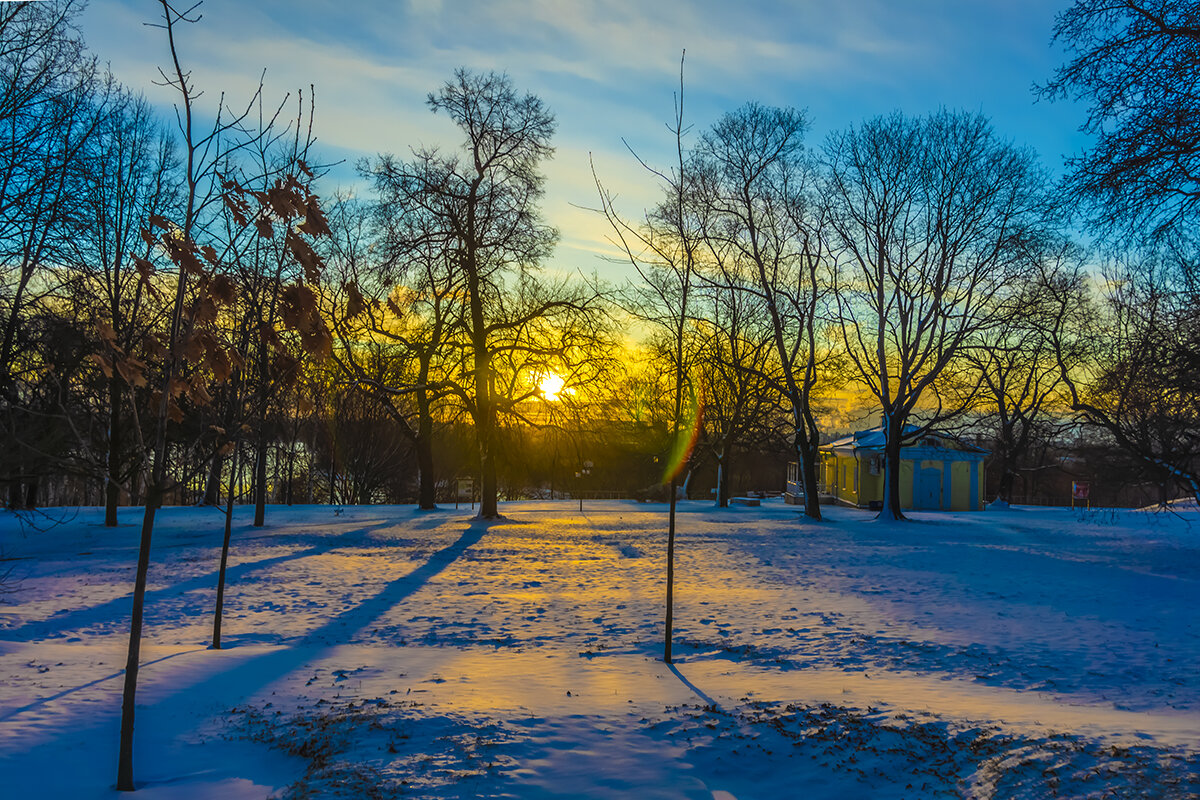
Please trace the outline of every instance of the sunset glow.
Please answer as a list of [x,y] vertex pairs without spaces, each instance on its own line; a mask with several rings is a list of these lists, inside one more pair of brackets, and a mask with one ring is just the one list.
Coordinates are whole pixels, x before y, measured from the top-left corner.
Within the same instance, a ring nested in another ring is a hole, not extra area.
[[565,379],[553,373],[548,373],[540,378],[537,385],[539,394],[545,399],[552,401],[560,399],[561,395],[574,393],[573,389],[564,389],[565,383]]

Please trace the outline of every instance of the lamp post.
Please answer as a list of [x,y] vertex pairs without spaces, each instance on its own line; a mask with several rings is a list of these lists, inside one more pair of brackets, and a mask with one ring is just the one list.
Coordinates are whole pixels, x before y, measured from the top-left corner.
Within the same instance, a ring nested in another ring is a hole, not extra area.
[[579,511],[583,512],[583,479],[591,474],[591,470],[593,466],[593,462],[589,461],[584,461],[580,470],[575,473],[578,482],[579,492]]

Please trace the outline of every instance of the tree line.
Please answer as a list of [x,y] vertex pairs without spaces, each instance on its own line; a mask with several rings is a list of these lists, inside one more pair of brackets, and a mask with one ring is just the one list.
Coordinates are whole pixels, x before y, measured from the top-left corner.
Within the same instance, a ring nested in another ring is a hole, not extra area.
[[[1137,460],[1152,483],[1196,492],[1194,187],[1188,98],[1161,94],[1191,62],[1155,59],[1153,47],[1183,54],[1194,7],[1133,6],[1126,13],[1081,2],[1061,17],[1056,34],[1078,54],[1039,91],[1091,99],[1096,147],[1069,163],[1066,182],[1053,182],[1033,151],[1002,139],[981,114],[943,109],[924,116],[885,114],[810,144],[805,111],[746,104],[689,138],[680,86],[675,165],[646,168],[663,192],[659,205],[628,218],[597,177],[599,209],[637,279],[615,287],[586,276],[553,280],[540,271],[558,237],[539,205],[556,122],[542,101],[500,74],[459,71],[427,100],[462,132],[457,146],[422,145],[403,158],[385,153],[357,165],[368,196],[316,198],[322,172],[312,152],[312,90],[269,102],[262,89],[236,107],[221,95],[215,115],[200,122],[190,75],[176,60],[161,76],[180,96],[174,126],[98,67],[75,26],[78,4],[8,4],[0,17],[4,174],[0,178],[0,239],[4,256],[0,385],[5,443],[1,471],[9,508],[31,508],[48,499],[103,500],[110,526],[121,504],[144,505],[156,490],[177,502],[217,503],[228,486],[254,499],[260,525],[267,499],[358,502],[408,497],[431,508],[455,475],[477,475],[484,515],[494,515],[504,475],[534,476],[517,444],[533,428],[562,451],[565,467],[627,451],[622,442],[640,437],[639,464],[667,455],[691,396],[705,409],[689,468],[706,459],[716,466],[718,500],[727,501],[732,458],[762,447],[793,454],[801,466],[810,516],[819,517],[817,453],[831,409],[851,393],[866,397],[886,429],[886,513],[899,516],[898,448],[934,427],[959,426],[989,440],[1004,500],[1031,446],[1087,423]],[[1140,54],[1147,67],[1127,82],[1120,53]],[[387,480],[415,463],[416,491]],[[1100,244],[1084,249],[1066,233],[1082,225]],[[653,467],[632,472],[654,483]]]
[[[800,463],[809,515],[819,519],[817,446],[828,437],[830,410],[856,394],[886,428],[885,513],[899,517],[899,450],[932,428],[959,427],[990,443],[998,497],[1007,500],[1031,448],[1086,425],[1136,460],[1146,480],[1196,493],[1196,252],[1188,224],[1194,213],[1186,98],[1160,94],[1191,62],[1155,59],[1153,47],[1184,53],[1195,7],[1120,12],[1080,2],[1060,18],[1057,36],[1078,54],[1039,91],[1090,99],[1096,147],[1069,163],[1067,181],[1053,181],[1033,151],[999,137],[982,114],[944,109],[921,117],[895,111],[810,143],[805,111],[748,103],[692,137],[678,93],[675,164],[646,167],[663,200],[645,212],[626,217],[597,175],[598,209],[636,279],[613,287],[593,277],[549,278],[540,270],[558,239],[540,206],[556,121],[537,95],[519,92],[506,75],[461,70],[428,97],[428,110],[451,118],[462,135],[456,145],[422,144],[404,158],[385,153],[356,165],[369,194],[318,199],[312,89],[269,102],[263,89],[236,105],[220,95],[215,114],[201,121],[190,74],[176,59],[160,76],[179,96],[174,126],[98,67],[75,26],[78,4],[7,4],[0,17],[4,175],[0,177],[0,240],[4,253],[0,387],[6,441],[0,471],[10,508],[103,499],[111,526],[122,503],[217,502],[231,490],[254,500],[261,525],[267,500],[362,502],[413,497],[424,509],[447,497],[451,476],[476,475],[484,516],[495,515],[498,495],[568,484],[582,463],[637,452],[637,481],[668,480],[651,465],[684,433],[698,442],[677,482],[704,461],[715,465],[718,502],[727,502],[734,460],[763,447]],[[560,467],[518,446],[534,432],[563,454]],[[1140,53],[1147,69],[1125,82],[1120,53]],[[1099,243],[1084,249],[1067,234],[1082,227]],[[688,398],[704,408],[687,421]]]

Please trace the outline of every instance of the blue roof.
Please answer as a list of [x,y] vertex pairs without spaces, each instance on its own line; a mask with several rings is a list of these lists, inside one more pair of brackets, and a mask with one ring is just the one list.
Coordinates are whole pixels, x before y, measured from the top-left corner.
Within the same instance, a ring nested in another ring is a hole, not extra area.
[[[885,434],[882,425],[848,435],[822,445],[819,449],[852,449],[883,450],[885,446]],[[955,449],[986,453],[990,451],[951,435],[936,431],[929,431],[926,435],[945,441],[952,442]],[[918,430],[918,426],[912,425],[904,425],[904,431],[906,435],[911,434]],[[904,446],[912,446],[916,443],[909,443]]]

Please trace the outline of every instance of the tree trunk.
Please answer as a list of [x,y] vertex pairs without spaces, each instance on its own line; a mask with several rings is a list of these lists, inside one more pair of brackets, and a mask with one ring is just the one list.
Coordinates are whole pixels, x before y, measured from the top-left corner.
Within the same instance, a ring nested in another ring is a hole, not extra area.
[[496,465],[492,447],[494,412],[489,398],[480,397],[477,402],[479,408],[480,418],[477,422],[477,430],[481,477],[479,517],[486,519],[498,517],[498,486]]
[[9,492],[9,497],[7,507],[11,510],[20,510],[22,501],[21,480],[19,476],[22,468],[19,464],[16,469],[17,473],[10,481],[8,486]]
[[260,436],[256,445],[254,486],[255,484],[255,511],[253,527],[263,527],[265,522],[266,480],[267,444],[265,436]]
[[133,738],[136,690],[140,663],[140,647],[143,624],[144,599],[147,581],[152,533],[156,511],[162,499],[160,486],[152,486],[146,497],[136,573],[131,620],[130,636],[124,680],[119,748],[118,771],[116,786],[118,791],[130,791],[134,790],[133,777]]
[[999,478],[997,490],[997,499],[1005,503],[1011,503],[1014,480],[1013,462],[1016,449],[1012,427],[1002,417],[1002,423],[997,440],[997,446],[993,454],[999,474]]
[[672,477],[669,488],[669,517],[667,551],[666,579],[665,621],[664,644],[664,663],[672,664],[673,610],[674,561],[676,525],[677,487],[676,479]]
[[220,453],[214,453],[211,460],[209,470],[205,482],[205,486],[202,504],[208,506],[217,507],[220,502],[220,485],[222,469],[224,460]]
[[119,467],[120,453],[123,441],[123,422],[121,414],[122,393],[120,379],[115,373],[109,381],[109,428],[105,491],[105,527],[115,527],[118,523],[117,509],[120,498]]
[[885,414],[885,474],[883,507],[879,515],[881,519],[905,520],[901,509],[900,492],[900,470],[902,421],[899,414]]
[[239,448],[235,446],[231,471],[231,481],[226,502],[226,510],[223,543],[220,559],[214,619],[212,649],[221,649],[221,632],[225,584],[228,556],[231,538],[232,518],[235,492],[232,483],[233,477],[236,473]]
[[328,499],[329,505],[336,505],[336,461],[331,444],[329,479],[329,497]]
[[728,476],[725,469],[725,459],[724,455],[717,455],[717,507],[722,508],[727,508],[729,504]]
[[416,441],[419,475],[419,509],[431,510],[436,508],[436,485],[434,471],[433,449],[431,437],[423,434]]
[[1015,476],[1012,470],[1008,468],[1007,464],[1002,462],[1002,471],[999,479],[998,494],[998,499],[1006,504],[1012,504],[1012,494],[1015,481]]
[[822,518],[819,502],[817,473],[818,463],[818,442],[809,438],[806,417],[798,403],[793,399],[793,416],[795,428],[794,449],[796,453],[804,495],[805,516],[819,522]]
[[[420,509],[431,510],[436,508],[436,491],[432,440],[433,436],[433,423],[429,399],[423,390],[417,393],[418,413],[418,427],[415,445],[417,452],[419,489],[418,504]],[[421,378],[422,382],[428,379],[423,372]]]
[[306,472],[307,495],[306,499],[309,506],[315,504],[314,467],[311,447],[309,450],[308,465]]
[[139,453],[137,457],[140,460],[132,471],[129,483],[130,501],[130,505],[135,506],[142,505],[144,501],[142,489],[142,477],[143,467],[141,461],[143,454]]
[[811,519],[820,521],[822,517],[820,506],[818,475],[818,448],[816,443],[808,443],[806,448],[797,447],[797,452],[800,459],[800,475],[803,485],[805,505],[805,515]]
[[287,474],[287,481],[285,491],[285,502],[288,507],[293,506],[293,490],[294,468],[295,453],[293,440],[288,447]]

